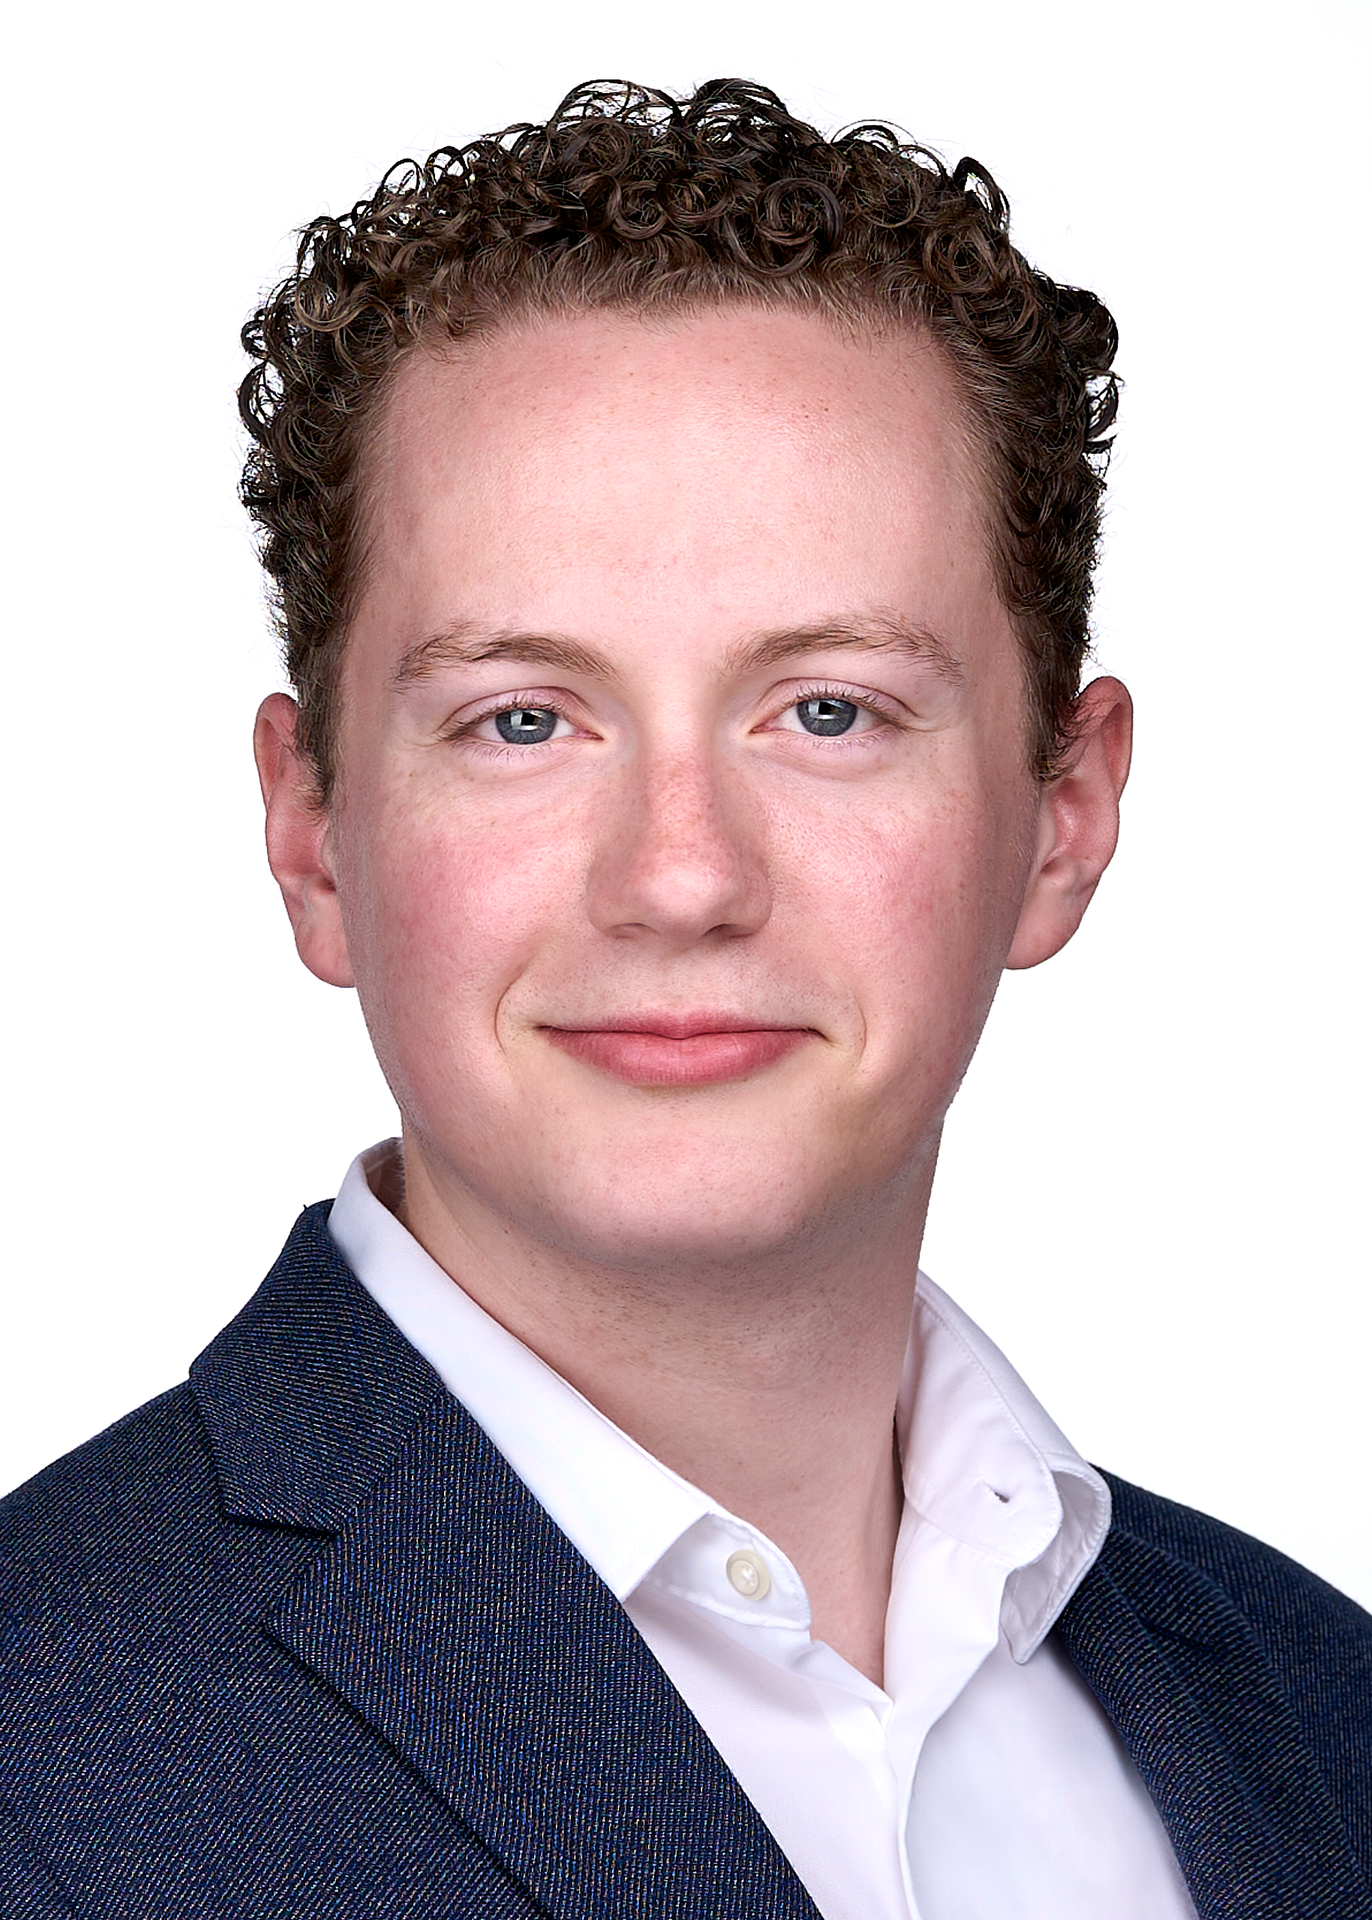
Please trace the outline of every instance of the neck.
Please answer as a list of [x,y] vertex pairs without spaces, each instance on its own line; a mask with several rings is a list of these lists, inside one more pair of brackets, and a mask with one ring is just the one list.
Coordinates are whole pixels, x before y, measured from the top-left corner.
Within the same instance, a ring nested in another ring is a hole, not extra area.
[[903,1496],[893,1437],[894,1414],[912,1313],[917,1260],[932,1171],[877,1201],[868,1195],[859,1218],[829,1219],[763,1256],[637,1269],[588,1261],[490,1216],[477,1202],[440,1184],[422,1152],[406,1137],[404,1196],[394,1210],[427,1251],[478,1303],[651,1454],[773,1540],[798,1569],[811,1599],[814,1633],[880,1685],[886,1609]]

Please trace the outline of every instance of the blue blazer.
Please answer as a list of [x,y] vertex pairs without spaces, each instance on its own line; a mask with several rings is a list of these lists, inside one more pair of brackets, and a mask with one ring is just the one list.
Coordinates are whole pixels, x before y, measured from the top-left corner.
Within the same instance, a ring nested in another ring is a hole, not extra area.
[[[815,1920],[815,1908],[767,1830],[616,1601],[334,1252],[324,1205],[307,1210],[260,1292],[193,1367],[189,1383],[150,1403],[0,1503],[0,1912],[9,1920],[354,1920],[532,1920]],[[1122,1735],[1162,1813],[1203,1920],[1354,1920],[1371,1915],[1372,1618],[1279,1555],[1216,1523],[1115,1481],[1116,1521],[1100,1559],[1061,1620],[1061,1638]]]

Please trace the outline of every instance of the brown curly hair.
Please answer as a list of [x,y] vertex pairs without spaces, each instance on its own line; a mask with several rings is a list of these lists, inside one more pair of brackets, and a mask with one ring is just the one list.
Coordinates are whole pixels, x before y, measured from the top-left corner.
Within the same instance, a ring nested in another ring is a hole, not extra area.
[[300,739],[325,805],[333,790],[335,713],[340,661],[361,568],[365,451],[380,404],[405,357],[428,338],[455,339],[520,313],[604,308],[642,312],[736,301],[804,306],[848,322],[914,325],[938,342],[957,376],[988,485],[993,566],[1025,651],[1032,761],[1039,778],[1054,778],[1070,749],[1073,708],[1086,653],[1105,464],[1117,402],[1115,322],[1093,293],[1053,283],[1011,246],[1005,197],[983,166],[964,158],[953,170],[882,123],[863,123],[827,140],[764,87],[731,78],[707,82],[686,99],[617,81],[578,86],[544,125],[527,124],[391,168],[373,195],[342,218],[320,217],[302,231],[295,272],[269,295],[242,331],[253,365],[238,394],[251,440],[241,495],[259,528],[289,675],[301,701]]

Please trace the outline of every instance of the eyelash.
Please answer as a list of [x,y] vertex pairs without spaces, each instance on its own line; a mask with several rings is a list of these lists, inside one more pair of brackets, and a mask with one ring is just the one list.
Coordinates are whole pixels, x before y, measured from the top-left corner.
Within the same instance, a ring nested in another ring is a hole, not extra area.
[[[807,701],[829,699],[851,704],[885,725],[898,728],[901,724],[897,711],[893,705],[868,692],[834,683],[825,682],[802,685],[778,712],[777,716]],[[838,745],[851,737],[837,736],[821,744]]]
[[[443,737],[450,741],[465,740],[484,751],[502,758],[527,756],[532,748],[476,738],[476,728],[499,715],[524,708],[552,713],[571,724],[576,724],[562,702],[547,692],[530,692],[502,695],[496,703],[449,729]],[[848,702],[886,726],[899,727],[901,723],[894,707],[872,695],[841,684],[826,681],[802,684],[773,716],[773,722],[789,710],[811,700],[830,699]],[[855,738],[845,735],[826,739],[811,735],[817,744],[827,748],[852,747]],[[854,737],[865,740],[870,734],[863,733]]]
[[481,740],[475,737],[476,728],[500,714],[525,709],[553,713],[570,724],[575,724],[565,706],[556,697],[544,692],[518,692],[504,695],[484,710],[450,727],[442,736],[449,741],[465,740],[478,748],[501,757],[528,755],[530,748],[497,741]]

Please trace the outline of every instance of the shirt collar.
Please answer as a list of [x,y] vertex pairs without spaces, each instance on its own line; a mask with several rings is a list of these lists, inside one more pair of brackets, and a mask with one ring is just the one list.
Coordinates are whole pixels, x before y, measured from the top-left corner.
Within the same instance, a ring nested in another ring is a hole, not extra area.
[[1078,1453],[995,1344],[943,1291],[921,1272],[898,1409],[907,1509],[1006,1568],[1000,1620],[1013,1656],[1021,1664],[1037,1649],[1098,1555],[1110,1523],[1110,1494],[1104,1479]]
[[721,1509],[635,1442],[465,1293],[375,1196],[371,1184],[385,1169],[400,1144],[390,1139],[357,1156],[348,1171],[330,1215],[330,1235],[362,1284],[480,1425],[521,1479],[621,1603],[694,1522]]
[[[743,1543],[760,1541],[783,1576],[769,1612],[793,1609],[789,1561],[752,1529],[650,1455],[461,1290],[375,1196],[372,1187],[399,1148],[386,1140],[353,1161],[331,1212],[330,1234],[362,1284],[482,1427],[518,1475],[621,1603],[651,1574],[671,1578],[691,1544],[683,1538],[708,1516]],[[1001,1622],[1014,1657],[1022,1663],[1038,1646],[1100,1551],[1110,1518],[1109,1489],[1068,1442],[996,1346],[941,1290],[921,1274],[897,1413],[909,1523],[933,1527],[1005,1569]]]

